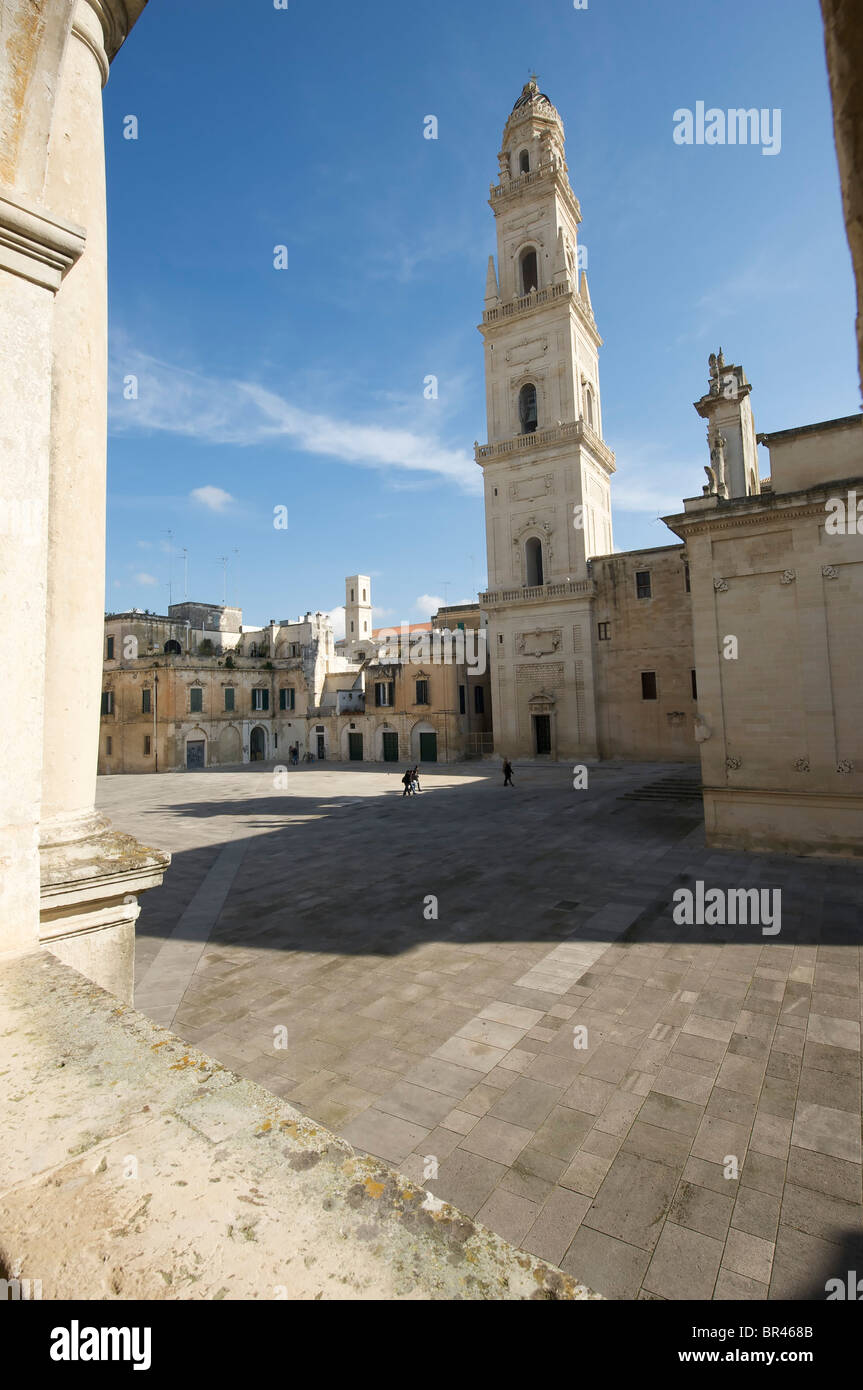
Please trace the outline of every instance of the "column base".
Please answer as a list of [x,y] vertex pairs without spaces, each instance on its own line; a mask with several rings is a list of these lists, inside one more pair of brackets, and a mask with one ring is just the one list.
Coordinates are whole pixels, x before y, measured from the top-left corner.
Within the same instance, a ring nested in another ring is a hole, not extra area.
[[160,884],[172,857],[166,852],[142,845],[130,835],[114,830],[106,819],[94,812],[83,815],[57,818],[42,826],[40,944],[73,968],[125,1002],[133,1003],[135,923],[140,911],[138,894]]

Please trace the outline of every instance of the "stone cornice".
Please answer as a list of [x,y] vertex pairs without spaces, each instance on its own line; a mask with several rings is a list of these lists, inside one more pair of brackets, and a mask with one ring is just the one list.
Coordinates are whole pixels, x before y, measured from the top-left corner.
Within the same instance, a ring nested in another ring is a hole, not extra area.
[[747,499],[747,503],[722,502],[708,509],[680,513],[660,518],[669,528],[685,540],[688,536],[733,529],[759,527],[785,521],[790,518],[825,517],[825,501],[855,489],[863,498],[863,477],[832,481],[792,493],[770,493]]
[[86,236],[84,229],[53,217],[43,209],[24,203],[16,193],[15,198],[0,190],[0,268],[53,291],[58,289],[64,276],[83,252]]

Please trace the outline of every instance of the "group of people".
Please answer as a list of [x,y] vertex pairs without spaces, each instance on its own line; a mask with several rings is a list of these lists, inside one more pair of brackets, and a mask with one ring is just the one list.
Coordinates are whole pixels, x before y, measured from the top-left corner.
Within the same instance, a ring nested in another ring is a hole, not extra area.
[[411,769],[407,770],[401,780],[404,786],[403,796],[409,796],[421,792],[418,765],[416,765]]

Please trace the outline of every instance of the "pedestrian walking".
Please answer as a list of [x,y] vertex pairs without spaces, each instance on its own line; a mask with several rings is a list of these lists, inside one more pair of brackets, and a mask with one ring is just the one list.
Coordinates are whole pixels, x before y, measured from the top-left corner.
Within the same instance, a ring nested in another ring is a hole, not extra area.
[[418,765],[415,765],[412,771],[412,790],[415,794],[421,792],[421,789],[419,781],[419,774]]
[[412,770],[409,768],[401,779],[404,787],[403,797],[412,795],[413,774]]
[[512,765],[508,759],[503,762],[504,786],[513,786],[514,784],[512,779],[513,771]]

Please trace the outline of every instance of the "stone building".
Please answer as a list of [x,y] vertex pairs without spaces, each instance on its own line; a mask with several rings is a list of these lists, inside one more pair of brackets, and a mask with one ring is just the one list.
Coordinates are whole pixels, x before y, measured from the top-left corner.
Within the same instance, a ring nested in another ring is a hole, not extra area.
[[683,546],[673,545],[595,558],[590,566],[594,584],[595,689],[599,757],[697,762],[698,754],[694,736],[697,692],[692,636],[690,572]]
[[[489,589],[479,597],[488,625],[495,749],[508,757],[572,760],[587,757],[696,759],[689,601],[682,547],[614,555],[610,488],[616,460],[604,437],[598,354],[601,342],[577,242],[580,208],[568,180],[562,119],[533,79],[526,84],[506,124],[499,160],[499,182],[491,188],[490,202],[497,224],[497,263],[490,257],[483,317],[488,428],[488,443],[476,446],[476,460],[483,469]],[[741,401],[730,403],[728,414],[741,419]]]
[[470,606],[441,610],[429,623],[405,629],[371,631],[371,582],[366,575],[346,579],[346,639],[336,644],[330,619],[321,612],[259,628],[244,627],[240,609],[188,603],[171,605],[167,616],[135,612],[106,615],[99,757],[99,773],[164,772],[263,761],[288,764],[291,746],[319,761],[449,762],[491,751],[491,700],[478,607]]
[[718,847],[863,855],[863,645],[860,640],[860,615],[863,610],[863,419],[857,415],[758,437],[770,449],[770,478],[759,493],[744,497],[711,492],[684,501],[684,512],[664,520],[685,542],[690,572],[707,842]]

